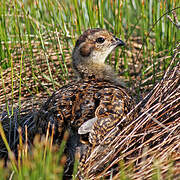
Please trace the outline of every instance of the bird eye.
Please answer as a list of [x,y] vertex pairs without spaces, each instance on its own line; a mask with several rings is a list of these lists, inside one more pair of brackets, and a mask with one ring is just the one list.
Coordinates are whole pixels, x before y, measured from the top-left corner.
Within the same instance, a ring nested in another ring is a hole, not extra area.
[[106,40],[102,37],[100,37],[96,39],[96,42],[100,44],[101,44]]

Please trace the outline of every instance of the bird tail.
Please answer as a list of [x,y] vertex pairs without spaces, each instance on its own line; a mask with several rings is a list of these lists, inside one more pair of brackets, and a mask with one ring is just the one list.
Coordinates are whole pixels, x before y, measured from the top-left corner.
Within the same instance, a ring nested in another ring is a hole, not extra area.
[[[8,149],[15,153],[15,155],[17,158],[19,139],[21,138],[19,138],[21,135],[22,143],[25,143],[26,140],[25,135],[26,137],[26,132],[25,132],[27,129],[29,134],[30,132],[30,136],[28,133],[28,137],[34,137],[35,131],[35,127],[36,121],[38,117],[38,113],[37,110],[33,109],[31,109],[20,111],[19,108],[15,108],[16,109],[7,108],[12,110],[1,112],[0,114],[0,124],[2,128],[0,130],[0,158],[8,159]],[[30,143],[30,139],[29,141],[26,143]],[[9,148],[7,147],[8,145],[9,147]],[[4,142],[6,141],[7,143]]]

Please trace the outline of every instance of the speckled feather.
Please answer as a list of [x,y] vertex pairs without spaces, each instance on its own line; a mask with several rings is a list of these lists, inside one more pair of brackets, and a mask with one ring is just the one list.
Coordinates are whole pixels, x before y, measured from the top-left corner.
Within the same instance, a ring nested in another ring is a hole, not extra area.
[[[133,98],[129,94],[122,84],[123,84],[120,78],[116,74],[110,66],[105,64],[105,60],[107,57],[116,47],[124,45],[124,42],[117,38],[111,33],[106,30],[96,28],[98,29],[89,29],[82,34],[77,41],[72,54],[73,63],[72,61],[73,67],[79,78],[76,80],[54,92],[52,96],[44,103],[39,111],[35,113],[28,113],[27,116],[21,116],[23,128],[27,123],[32,124],[29,128],[29,139],[33,139],[36,134],[45,134],[47,131],[48,124],[54,124],[55,129],[54,136],[54,142],[60,144],[66,130],[69,130],[69,138],[66,145],[65,152],[67,159],[64,176],[69,175],[71,176],[74,162],[75,151],[80,153],[80,169],[82,170],[89,166],[87,159],[91,154],[94,148],[96,148],[100,143],[103,151],[103,146],[107,146],[114,138],[119,130],[123,129],[129,122],[133,120],[133,117],[127,117],[124,121],[117,125],[128,113],[133,108],[134,104]],[[109,132],[112,132],[108,138],[104,139]],[[4,121],[5,124],[9,119],[8,117]]]
[[[38,123],[37,127],[39,132],[43,131],[41,128],[45,128],[44,129],[44,133],[47,126],[43,123],[49,121],[53,124],[55,124],[56,131],[55,132],[55,138],[56,142],[61,143],[64,131],[69,128],[73,129],[74,132],[77,132],[79,128],[82,124],[95,117],[97,117],[97,121],[93,124],[92,129],[87,138],[82,138],[85,136],[80,134],[79,138],[84,140],[80,144],[88,144],[85,151],[80,152],[80,169],[84,169],[87,165],[86,161],[95,147],[101,143],[108,132],[112,130],[121,119],[126,116],[133,106],[134,105],[133,100],[124,88],[119,86],[114,85],[110,82],[106,81],[99,81],[96,79],[90,79],[88,80],[82,80],[70,84],[61,88],[53,94],[51,98],[46,102],[39,113],[41,114]],[[127,118],[125,122],[122,123],[117,127],[115,132],[108,138],[102,143],[106,144],[110,143],[118,131],[130,122],[133,118]],[[72,143],[69,145],[68,154],[71,154],[77,150],[77,147],[81,147],[77,141],[75,144],[73,137],[72,138],[74,148],[72,147]],[[69,161],[73,161],[70,157]],[[77,134],[73,135],[73,136],[77,136]]]
[[[110,115],[115,119],[120,118],[124,115],[128,113],[131,108],[132,104],[132,99],[125,90],[125,89],[119,86],[114,86],[111,82],[103,81],[99,81],[95,79],[87,80],[72,83],[61,88],[53,94],[51,98],[45,103],[41,110],[46,116],[42,118],[47,118],[53,122],[59,123],[59,133],[60,135],[65,122],[65,124],[72,127],[77,130],[84,122],[90,119],[95,117],[102,118],[107,117]],[[61,126],[62,123],[62,127]]]
[[[87,160],[94,148],[100,144],[108,145],[114,137],[118,131],[122,129],[127,124],[132,121],[132,117],[125,118],[125,120],[117,126],[117,123],[127,115],[129,111],[133,108],[134,104],[133,98],[128,93],[126,89],[122,85],[122,81],[117,76],[111,67],[104,63],[106,58],[111,52],[114,49],[118,46],[124,45],[124,42],[117,38],[111,33],[106,30],[100,29],[89,29],[82,34],[77,41],[72,54],[73,62],[72,61],[73,67],[79,77],[79,80],[73,82],[61,88],[53,94],[45,104],[44,104],[39,112],[39,116],[36,127],[38,128],[38,133],[45,133],[49,121],[53,124],[55,124],[55,141],[61,143],[62,138],[65,130],[69,130],[70,134],[70,138],[67,149],[67,155],[73,157],[73,153],[79,148],[80,156],[80,169],[86,168],[87,164],[86,160]],[[112,130],[111,136],[110,136],[104,140],[104,137]],[[73,161],[71,157],[69,161]]]

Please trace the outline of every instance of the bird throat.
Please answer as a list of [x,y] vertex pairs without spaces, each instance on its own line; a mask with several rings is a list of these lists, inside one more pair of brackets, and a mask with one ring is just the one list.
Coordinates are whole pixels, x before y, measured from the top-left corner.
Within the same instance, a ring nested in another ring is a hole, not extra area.
[[81,79],[94,79],[102,81],[107,81],[111,82],[116,85],[124,85],[124,83],[122,83],[122,81],[117,75],[110,65],[109,65],[102,63],[86,62],[88,63],[79,63],[75,65],[73,64],[74,69],[77,76]]

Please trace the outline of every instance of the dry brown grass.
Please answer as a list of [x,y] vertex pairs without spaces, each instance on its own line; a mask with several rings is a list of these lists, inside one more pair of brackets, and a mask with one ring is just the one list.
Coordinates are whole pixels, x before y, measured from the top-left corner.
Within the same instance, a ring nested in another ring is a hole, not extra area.
[[[160,170],[159,174],[160,178],[174,178],[178,179],[180,176],[180,107],[180,61],[179,63],[180,44],[178,44],[171,59],[171,63],[160,82],[148,93],[144,99],[140,101],[136,107],[128,114],[134,113],[138,110],[139,112],[135,120],[125,128],[118,135],[108,147],[104,148],[103,143],[94,149],[90,157],[86,160],[87,167],[83,173],[89,179],[98,179],[101,177],[106,177],[114,175],[112,179],[119,179],[121,172],[128,172],[127,177],[134,179],[141,179],[142,177],[146,179],[153,177],[153,173],[157,175],[156,170]],[[117,165],[123,161],[125,162],[123,166]],[[174,63],[178,63],[174,67],[173,66]],[[173,171],[169,174],[168,174],[170,170]],[[104,139],[108,138],[109,134]]]
[[[174,51],[174,56],[163,56],[164,52],[158,53],[159,59],[157,62],[162,63],[166,59],[171,59],[171,63],[165,74],[163,75],[163,69],[160,70],[156,77],[164,77],[158,82],[158,78],[156,80],[157,84],[154,88],[152,81],[153,81],[152,66],[148,66],[145,74],[146,78],[139,84],[140,75],[137,70],[141,68],[141,61],[136,59],[136,73],[134,73],[133,62],[129,62],[132,64],[131,73],[132,77],[131,86],[134,82],[134,86],[130,89],[136,88],[140,85],[140,91],[143,92],[144,99],[139,102],[135,109],[134,109],[129,113],[133,113],[140,110],[136,119],[124,129],[104,151],[98,151],[103,148],[100,146],[96,148],[87,161],[87,170],[84,172],[88,179],[96,179],[113,175],[113,179],[118,179],[121,175],[121,171],[128,173],[127,177],[134,179],[139,179],[142,177],[149,178],[156,174],[156,170],[160,169],[160,177],[167,177],[169,170],[173,170],[170,175],[178,176],[180,169],[180,165],[178,160],[180,160],[180,125],[180,86],[180,62],[178,62],[180,45],[179,43]],[[18,124],[24,127],[25,123],[30,130],[34,124],[28,121],[30,111],[31,113],[35,109],[37,110],[49,95],[48,93],[53,92],[52,82],[44,76],[48,74],[48,68],[46,62],[44,53],[40,50],[36,49],[36,45],[34,43],[34,51],[37,51],[36,58],[36,68],[34,72],[37,78],[37,83],[35,84],[32,78],[31,62],[28,56],[25,60],[26,68],[25,66],[22,72],[22,78],[24,82],[22,88],[22,93],[21,106],[23,110],[21,114],[22,119],[18,120],[18,110],[14,110],[13,125],[16,131],[17,138],[11,137],[16,140],[10,145],[11,149],[15,149],[18,141]],[[53,73],[53,77],[56,82],[55,89],[64,84],[59,74],[63,73],[57,70],[55,66],[59,66],[59,61],[56,54],[61,50],[57,48],[57,52],[53,52],[53,48],[47,44],[48,50],[48,55],[50,57],[50,66]],[[14,68],[14,99],[15,107],[18,103],[18,98],[19,94],[18,87],[19,83],[18,81],[21,55],[14,54],[14,58],[19,61]],[[10,102],[11,98],[11,68],[9,68],[3,73],[6,89],[6,96]],[[133,51],[127,49],[125,53],[127,53],[130,60],[131,58],[138,55],[141,45],[137,45],[136,41],[129,40],[129,42],[134,47]],[[69,52],[67,50],[66,64],[68,67],[70,79],[74,76],[70,65],[71,63]],[[1,100],[1,107],[5,107],[5,96],[0,96]],[[4,123],[4,129],[7,135],[11,127]],[[158,56],[154,52],[150,58],[146,61],[150,62],[153,58],[153,55]],[[123,166],[116,165],[123,162]],[[38,94],[35,92],[38,85]],[[143,59],[142,54],[140,54],[140,59]],[[124,66],[120,62],[119,66]],[[23,117],[23,114],[27,114],[28,115]],[[20,46],[19,50],[14,52],[20,52]],[[47,87],[48,91],[44,91]],[[1,93],[3,93],[3,89],[1,89]],[[174,66],[175,62],[178,65]],[[3,146],[2,152],[5,147]]]

